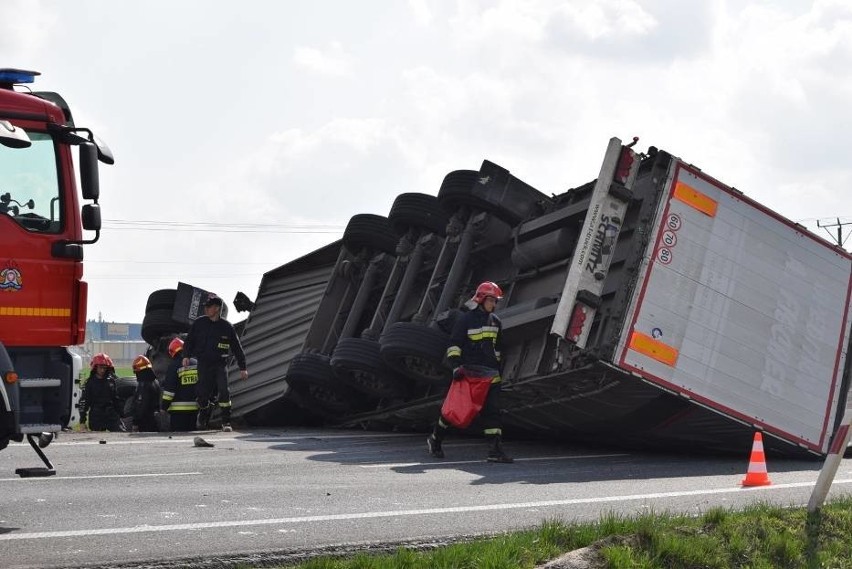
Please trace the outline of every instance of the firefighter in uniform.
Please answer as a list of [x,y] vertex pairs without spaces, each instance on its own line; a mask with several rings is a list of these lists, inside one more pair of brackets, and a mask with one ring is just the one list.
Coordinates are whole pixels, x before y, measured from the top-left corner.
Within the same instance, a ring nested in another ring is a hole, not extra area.
[[170,417],[170,427],[172,431],[181,432],[195,430],[198,412],[198,407],[196,386],[198,381],[197,365],[194,360],[189,360],[189,365],[183,366],[183,359],[184,341],[176,337],[169,343],[168,352],[172,359],[167,370],[164,381],[162,397],[162,409],[168,412]]
[[222,431],[231,431],[230,419],[231,411],[231,404],[226,367],[227,358],[231,352],[235,358],[240,371],[240,377],[243,381],[248,378],[245,355],[238,337],[233,327],[228,321],[221,317],[222,299],[212,294],[204,304],[205,314],[194,321],[186,338],[183,365],[188,365],[189,357],[195,357],[198,362],[198,400],[199,406],[198,429],[207,429],[212,409],[211,401],[214,394],[218,392],[218,405],[221,411]]
[[160,408],[160,386],[150,361],[145,355],[139,355],[133,360],[132,368],[137,380],[137,386],[132,405],[133,430],[143,432],[159,432],[158,415]]
[[109,355],[102,353],[97,353],[90,362],[91,372],[85,383],[79,405],[80,411],[80,424],[85,427],[88,417],[89,421],[88,427],[93,431],[124,431],[120,419],[122,407],[122,403],[118,396],[114,364]]
[[[501,371],[502,325],[494,310],[503,293],[499,286],[492,282],[483,282],[477,288],[471,301],[476,307],[460,316],[455,322],[446,355],[453,370],[453,380],[461,379],[467,367],[469,374],[473,369],[476,376],[493,378],[486,399],[479,416],[489,447],[487,458],[488,462],[512,463],[513,459],[506,455],[502,446],[501,409],[500,405],[501,389]],[[451,425],[440,415],[433,431],[427,439],[427,445],[430,455],[437,458],[444,458],[442,443]]]

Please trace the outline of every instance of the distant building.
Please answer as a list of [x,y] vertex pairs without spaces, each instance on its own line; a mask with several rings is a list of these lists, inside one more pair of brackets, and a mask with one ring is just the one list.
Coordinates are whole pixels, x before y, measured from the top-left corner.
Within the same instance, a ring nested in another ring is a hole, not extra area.
[[99,341],[142,341],[141,330],[141,324],[131,323],[122,323],[108,322],[101,320],[88,320],[86,326],[86,342]]

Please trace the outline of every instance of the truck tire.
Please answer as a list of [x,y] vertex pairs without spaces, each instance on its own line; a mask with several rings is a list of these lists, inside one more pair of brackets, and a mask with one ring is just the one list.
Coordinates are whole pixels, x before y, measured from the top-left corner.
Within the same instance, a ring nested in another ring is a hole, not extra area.
[[118,377],[116,380],[117,396],[123,400],[134,396],[137,388],[137,381],[135,377]]
[[405,384],[388,369],[381,357],[379,342],[360,338],[345,338],[338,341],[330,360],[331,365],[338,378],[355,389],[367,395],[377,398],[399,397],[407,391]]
[[146,305],[145,314],[147,314],[154,310],[167,309],[171,312],[173,310],[177,293],[177,289],[161,289],[153,292],[149,295]]
[[359,253],[364,247],[375,252],[383,252],[395,256],[398,237],[393,231],[386,217],[372,214],[359,214],[354,216],[349,220],[342,239],[344,247],[353,255]]
[[380,338],[380,355],[387,365],[421,384],[434,385],[445,385],[449,383],[451,372],[444,363],[446,351],[449,344],[449,335],[439,330],[433,329],[421,324],[406,322],[396,322]]
[[506,190],[500,193],[499,199],[489,194],[480,181],[483,175],[480,171],[460,170],[451,172],[445,176],[437,197],[442,209],[451,214],[460,208],[466,206],[476,211],[482,211],[490,213],[511,226],[515,226],[530,216],[530,211],[536,208],[536,198],[545,199],[543,195],[537,196],[519,190],[515,192]]
[[309,400],[311,406],[317,406],[322,409],[335,414],[349,412],[353,407],[352,403],[356,396],[354,392],[335,377],[327,355],[312,353],[301,353],[293,358],[286,374],[285,379],[292,388],[298,392],[300,399]]
[[186,323],[177,321],[172,318],[172,311],[165,309],[157,309],[151,311],[145,315],[142,322],[141,331],[142,338],[150,345],[154,345],[160,337],[172,334],[176,334],[188,332],[190,325]]
[[405,234],[411,227],[423,230],[427,233],[434,233],[444,237],[448,220],[448,216],[441,207],[436,197],[428,194],[412,193],[403,193],[396,198],[388,215],[388,219],[395,232],[400,235]]

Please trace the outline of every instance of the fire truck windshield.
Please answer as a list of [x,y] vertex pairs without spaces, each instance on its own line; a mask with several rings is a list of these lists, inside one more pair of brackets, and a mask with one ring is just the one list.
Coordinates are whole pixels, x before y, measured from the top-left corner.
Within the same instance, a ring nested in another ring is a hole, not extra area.
[[60,200],[60,191],[57,172],[56,153],[53,139],[49,134],[36,132],[27,132],[33,144],[26,148],[11,148],[0,145],[0,215],[8,216],[28,231],[44,233],[58,233],[62,227],[62,211]]

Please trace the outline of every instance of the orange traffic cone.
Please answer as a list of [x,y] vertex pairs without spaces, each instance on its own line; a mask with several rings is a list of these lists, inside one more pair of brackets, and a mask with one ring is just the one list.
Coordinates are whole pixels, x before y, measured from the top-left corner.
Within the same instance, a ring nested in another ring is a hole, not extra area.
[[745,477],[742,482],[742,486],[762,486],[771,484],[768,475],[763,445],[762,436],[761,432],[756,432],[754,436],[754,440],[747,472]]

